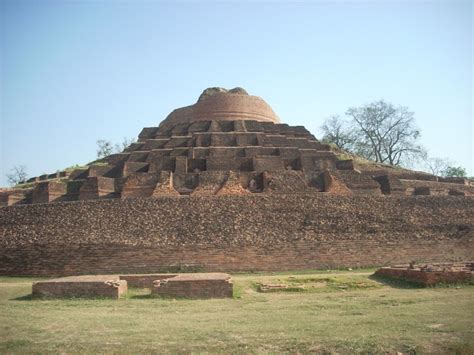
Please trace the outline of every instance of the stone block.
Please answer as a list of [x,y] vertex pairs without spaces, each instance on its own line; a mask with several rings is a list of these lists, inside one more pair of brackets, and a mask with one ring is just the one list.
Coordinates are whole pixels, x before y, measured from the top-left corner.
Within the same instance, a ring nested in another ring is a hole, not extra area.
[[211,138],[211,143],[210,145],[214,147],[233,147],[237,146],[237,139],[235,134],[233,133],[219,133],[215,132],[217,133],[212,133]]
[[207,171],[225,171],[232,170],[236,171],[239,170],[240,163],[235,159],[230,159],[227,157],[222,157],[219,156],[215,157],[208,157],[206,163],[207,161]]
[[116,276],[99,275],[101,276],[78,276],[66,277],[42,281],[34,282],[32,288],[32,294],[34,297],[57,298],[107,298],[118,299],[122,295],[127,292],[127,281],[121,280]]
[[237,132],[246,132],[246,128],[244,122],[246,121],[237,120],[239,121],[234,121],[234,131]]
[[144,143],[143,150],[147,151],[157,149],[163,149],[165,146],[169,141],[169,139],[165,138],[167,139],[147,139]]
[[233,297],[233,286],[230,275],[222,273],[197,273],[195,274],[181,274],[171,278],[156,281],[152,290],[152,295],[170,298],[229,298]]
[[336,169],[341,170],[354,170],[354,163],[352,159],[349,159],[345,160],[337,160],[336,163]]
[[198,159],[192,158],[194,159],[188,159],[188,161],[187,172],[192,173],[198,172],[205,171],[207,170],[206,163],[206,159]]
[[174,172],[178,174],[182,173],[186,173],[188,172],[187,165],[187,157],[185,156],[177,156],[175,162],[175,168]]
[[32,199],[32,195],[33,189],[7,189],[0,192],[0,207],[4,207],[23,204],[27,204],[31,203]]
[[123,163],[129,159],[130,155],[130,153],[116,153],[118,154],[113,154],[101,160],[104,162],[110,165],[115,165]]
[[176,175],[171,172],[166,171],[162,171],[159,175],[159,179],[154,190],[153,191],[152,196],[155,197],[159,197],[178,196],[180,195],[178,191],[174,188],[173,177],[174,175]]
[[113,198],[118,197],[116,191],[114,178],[100,177],[88,177],[81,186],[79,190],[79,200],[86,200],[102,198]]
[[212,157],[225,157],[229,158],[244,157],[245,155],[245,150],[244,148],[236,147],[209,147],[209,156]]
[[285,167],[286,170],[302,170],[301,158],[293,158],[291,159],[283,159],[283,163]]
[[293,159],[299,158],[300,154],[300,152],[298,148],[296,147],[282,147],[277,149],[279,154],[282,158]]
[[191,123],[191,124],[188,129],[188,133],[205,132],[207,132],[211,123],[211,121],[199,121]]
[[294,147],[311,149],[315,149],[317,145],[313,144],[318,142],[312,142],[307,139],[308,138],[294,137],[287,137],[287,145],[290,146]]
[[464,185],[469,185],[469,180],[464,178],[458,177],[438,177],[438,182],[447,183],[459,184]]
[[440,284],[470,283],[474,281],[474,263],[470,262],[466,263],[456,262],[458,263],[436,263],[420,265],[410,264],[412,265],[400,265],[380,268],[375,272],[375,276],[390,278],[416,283],[425,287]]
[[176,157],[169,157],[166,156],[162,157],[157,157],[156,159],[152,160],[149,161],[149,173],[156,173],[162,171],[168,171],[173,172],[175,171],[176,163]]
[[271,171],[273,172],[265,171],[263,174],[263,180],[264,188],[263,192],[270,193],[308,193],[309,191],[308,185],[306,183],[305,178],[303,172],[299,171],[287,170],[289,171]]
[[211,133],[196,133],[195,136],[196,139],[195,142],[196,147],[209,147],[211,144]]
[[431,174],[426,173],[417,171],[406,171],[397,175],[398,179],[409,180],[431,181],[438,181],[437,177]]
[[396,176],[392,175],[379,175],[372,178],[379,183],[381,191],[385,195],[405,195],[406,188]]
[[259,133],[252,132],[250,133],[240,133],[236,135],[237,142],[235,143],[240,147],[253,146],[257,146],[259,143],[259,139],[261,139],[262,135],[263,134]]
[[208,156],[209,156],[209,147],[195,147],[190,151],[192,152],[191,155],[192,158],[200,159],[205,158]]
[[253,167],[255,171],[259,172],[268,171],[272,171],[285,170],[285,168],[283,164],[283,161],[280,156],[267,156],[262,155],[258,156],[253,157]]
[[301,157],[301,163],[303,171],[317,171],[332,170],[336,169],[336,157],[333,152],[318,151],[311,149],[300,149]]
[[345,170],[336,170],[331,172],[334,178],[340,180],[344,184],[355,194],[378,195],[382,194],[381,188],[378,182],[377,182],[370,177],[357,171]]
[[184,147],[188,147],[189,145],[188,143],[191,137],[189,136],[180,137],[182,136],[176,136],[175,138],[173,135],[165,145],[165,148],[173,148]]
[[126,162],[124,165],[123,174],[124,178],[134,173],[144,172],[148,172],[149,164],[145,162]]
[[323,191],[338,195],[352,195],[353,191],[340,179],[336,176],[333,175],[331,171],[325,170],[322,174],[323,183],[324,189]]
[[134,152],[130,154],[127,161],[132,162],[146,162],[150,153],[149,152],[145,152],[139,151],[141,152]]
[[220,190],[224,184],[229,174],[225,171],[204,171],[199,174],[199,181],[198,185],[192,193],[192,196],[207,196],[216,194]]
[[88,177],[89,169],[87,168],[81,168],[79,169],[75,169],[71,172],[69,176],[69,180],[84,179]]
[[93,164],[89,166],[89,177],[105,176],[108,173],[112,171],[115,167],[116,166],[105,164]]
[[184,147],[178,147],[180,148],[175,148],[171,151],[169,155],[172,157],[183,156],[190,156],[190,152],[192,152],[192,148]]
[[174,126],[171,130],[171,135],[174,136],[186,136],[188,135],[188,131],[190,124],[191,123],[181,123],[183,124],[178,124]]
[[80,187],[81,188],[85,181],[86,180],[70,180],[68,181],[67,182],[67,194],[65,199],[69,201],[79,200]]
[[311,188],[313,188],[318,192],[324,192],[325,190],[325,180],[324,175],[326,175],[322,172],[305,172],[304,174],[307,185]]
[[159,174],[151,173],[134,173],[128,177],[123,187],[121,195],[123,199],[124,198],[150,197],[153,193],[159,180],[160,176]]
[[138,137],[141,139],[151,139],[155,137],[159,129],[158,127],[147,127],[143,128]]
[[225,180],[221,188],[217,191],[216,195],[242,195],[250,193],[250,191],[243,187],[242,180],[239,174],[233,171],[229,171]]
[[177,276],[177,274],[129,274],[125,275],[120,275],[119,278],[121,280],[126,280],[128,288],[147,288],[152,289],[154,286],[154,282],[158,280],[162,280],[170,278]]
[[198,185],[199,181],[199,174],[195,173],[173,173],[171,175],[173,188],[181,195],[187,195],[191,194]]
[[262,155],[265,156],[275,156],[279,155],[279,148],[271,147],[262,147],[258,146],[260,147],[246,147],[245,150],[245,156],[251,158]]
[[46,181],[44,182],[40,182],[36,183],[32,193],[32,203],[47,203],[55,201],[59,201],[63,200],[68,191],[67,190],[67,183],[62,181]]
[[286,136],[282,135],[273,135],[270,134],[263,136],[263,140],[262,145],[264,146],[281,147],[292,146],[294,145],[290,144]]
[[245,127],[247,132],[264,132],[265,128],[262,122],[250,120],[246,120],[244,123]]
[[276,124],[272,122],[261,122],[263,127],[264,131],[265,132],[269,134],[278,134],[278,128]]

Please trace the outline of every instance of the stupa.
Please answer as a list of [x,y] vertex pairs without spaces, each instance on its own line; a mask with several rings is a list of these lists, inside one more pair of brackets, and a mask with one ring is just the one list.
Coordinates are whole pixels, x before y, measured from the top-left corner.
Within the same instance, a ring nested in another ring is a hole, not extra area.
[[200,271],[267,270],[299,269],[321,267],[368,266],[419,261],[452,261],[470,259],[474,252],[474,198],[474,185],[467,179],[442,178],[429,174],[378,164],[353,157],[317,140],[305,127],[283,124],[270,106],[260,97],[250,95],[243,89],[210,88],[204,90],[195,104],[174,110],[158,126],[144,128],[135,142],[121,152],[95,161],[84,167],[32,178],[22,188],[0,189],[0,275],[78,275],[86,273],[115,273],[177,271],[190,267]]
[[[196,195],[264,193],[309,193],[326,192],[342,194],[471,194],[472,188],[463,181],[444,181],[457,184],[440,185],[437,178],[431,175],[375,165],[356,168],[353,160],[339,158],[329,145],[320,143],[304,126],[290,126],[281,122],[270,106],[259,97],[249,95],[242,87],[229,90],[221,88],[207,88],[195,104],[174,110],[158,127],[144,128],[138,137],[138,141],[119,153],[94,162],[84,168],[30,179],[36,185],[31,189],[14,190],[1,193],[3,205],[22,203],[39,203],[107,198],[121,198]],[[400,179],[413,181],[403,183]]]

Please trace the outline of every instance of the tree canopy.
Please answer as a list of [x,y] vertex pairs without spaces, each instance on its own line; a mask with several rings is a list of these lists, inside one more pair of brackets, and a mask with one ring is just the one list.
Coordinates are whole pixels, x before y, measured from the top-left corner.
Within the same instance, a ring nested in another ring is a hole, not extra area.
[[395,106],[382,100],[359,107],[351,107],[346,112],[346,120],[334,115],[325,121],[322,127],[323,133],[323,141],[335,144],[340,148],[374,161],[394,165],[399,165],[413,158],[422,152],[422,148],[417,142],[421,132],[416,128],[414,121],[414,113],[404,106]]

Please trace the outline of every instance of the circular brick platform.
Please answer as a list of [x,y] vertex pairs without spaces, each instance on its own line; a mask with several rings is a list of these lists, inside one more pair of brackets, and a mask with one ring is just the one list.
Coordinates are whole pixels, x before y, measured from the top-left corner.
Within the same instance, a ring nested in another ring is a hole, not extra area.
[[169,127],[184,123],[213,120],[218,121],[251,120],[265,122],[280,123],[279,119],[272,109],[264,100],[259,97],[249,95],[240,91],[233,93],[233,89],[229,91],[216,91],[208,95],[203,96],[206,91],[202,94],[198,102],[193,105],[177,109],[170,113],[164,121],[160,125],[160,127]]

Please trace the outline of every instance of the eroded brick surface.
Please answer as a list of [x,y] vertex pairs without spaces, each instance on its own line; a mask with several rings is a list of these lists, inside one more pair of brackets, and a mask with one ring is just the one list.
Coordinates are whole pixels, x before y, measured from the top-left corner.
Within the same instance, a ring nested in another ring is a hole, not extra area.
[[187,298],[225,298],[233,296],[233,286],[230,275],[223,273],[197,273],[195,274],[181,274],[177,276],[156,281],[152,290],[152,294],[156,296]]
[[432,286],[439,284],[465,283],[474,281],[474,262],[468,262],[466,263],[435,263],[416,265],[402,265],[380,268],[374,275],[414,282],[424,286]]
[[244,196],[176,197],[149,199],[106,200],[16,206],[0,209],[0,275],[35,275],[56,276],[90,274],[149,273],[191,271],[230,271],[279,270],[406,264],[412,260],[431,262],[470,260],[474,254],[474,199],[455,196],[423,196],[414,198],[377,196],[358,196],[276,194],[268,195],[251,194]]
[[127,282],[123,280],[120,280],[118,276],[104,275],[98,276],[74,276],[42,281],[34,282],[32,288],[32,293],[34,297],[61,298],[80,297],[91,298],[100,297],[117,299],[127,291]]

